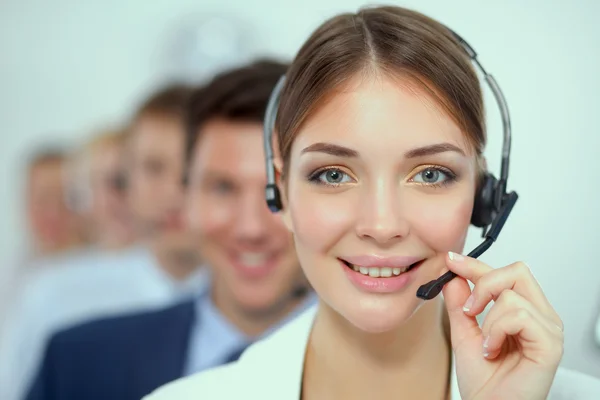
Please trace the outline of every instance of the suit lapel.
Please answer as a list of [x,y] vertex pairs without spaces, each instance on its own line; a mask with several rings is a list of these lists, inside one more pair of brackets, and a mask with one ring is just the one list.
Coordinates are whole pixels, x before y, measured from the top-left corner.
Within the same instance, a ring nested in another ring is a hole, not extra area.
[[131,398],[139,399],[161,386],[183,376],[188,349],[191,329],[195,316],[195,301],[188,301],[151,315],[146,323],[141,323],[136,333],[140,336],[136,339],[136,350],[133,354],[130,374],[131,378]]

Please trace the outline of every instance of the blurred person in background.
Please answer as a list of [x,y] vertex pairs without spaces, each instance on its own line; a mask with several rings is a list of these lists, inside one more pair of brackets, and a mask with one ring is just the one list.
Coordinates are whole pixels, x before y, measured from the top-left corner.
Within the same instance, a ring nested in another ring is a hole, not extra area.
[[127,172],[125,179],[128,186],[128,204],[132,214],[136,233],[140,240],[151,249],[162,269],[174,279],[184,279],[199,266],[199,254],[195,243],[183,225],[182,219],[183,189],[181,182],[183,171],[185,132],[184,122],[185,108],[191,89],[184,86],[176,86],[164,91],[147,102],[135,116],[127,144],[126,168]]
[[286,65],[270,61],[262,61],[218,75],[207,87],[196,92],[191,100],[188,125],[185,212],[186,222],[197,239],[196,243],[212,273],[210,290],[200,292],[196,298],[161,310],[94,321],[56,334],[49,343],[40,371],[27,399],[32,400],[102,399],[121,400],[137,400],[163,384],[181,377],[237,359],[246,346],[272,332],[314,303],[314,297],[300,269],[291,237],[280,217],[270,212],[264,200],[266,180],[262,133],[262,121],[270,94],[280,76],[286,72]]
[[[48,339],[53,332],[94,318],[141,310],[155,309],[199,293],[206,285],[205,271],[202,267],[197,247],[181,223],[182,189],[181,181],[184,145],[184,113],[191,91],[188,87],[172,85],[152,95],[133,116],[124,141],[124,173],[119,184],[124,188],[126,205],[136,240],[135,245],[120,249],[93,247],[45,268],[37,268],[40,272],[25,283],[0,338],[0,400],[20,400],[32,379]],[[92,170],[101,170],[99,159],[88,159]],[[87,174],[89,187],[94,186],[94,173]],[[92,237],[100,244],[100,235]]]
[[93,248],[109,250],[123,248],[132,244],[135,237],[133,230],[131,218],[126,202],[124,182],[124,148],[126,136],[126,130],[108,130],[96,134],[84,146],[82,150],[76,153],[70,165],[69,172],[70,178],[67,198],[69,207],[82,216],[86,240]]
[[55,149],[45,149],[34,154],[27,168],[26,197],[27,220],[30,233],[31,248],[21,266],[12,274],[10,282],[5,282],[2,304],[8,306],[11,294],[18,292],[20,284],[39,271],[60,265],[67,259],[84,255],[89,248],[115,249],[132,243],[133,235],[126,211],[122,190],[118,186],[118,178],[122,173],[122,151],[124,134],[120,132],[108,132],[93,137],[82,149],[70,154],[66,151]]
[[17,261],[5,263],[1,268],[4,279],[0,282],[0,330],[3,324],[6,312],[9,308],[21,282],[36,269],[36,263],[41,260],[58,258],[79,248],[83,243],[81,224],[77,214],[68,208],[65,199],[67,188],[66,169],[68,158],[68,152],[56,145],[52,147],[44,147],[33,152],[29,158],[25,167],[24,200],[25,207],[24,211],[28,234],[27,241],[27,248]]
[[27,260],[38,259],[59,254],[65,251],[79,247],[82,243],[81,228],[77,216],[66,206],[66,168],[68,157],[64,151],[56,149],[45,149],[34,154],[28,165],[25,197],[26,205],[26,214],[30,237],[30,251],[27,256]]

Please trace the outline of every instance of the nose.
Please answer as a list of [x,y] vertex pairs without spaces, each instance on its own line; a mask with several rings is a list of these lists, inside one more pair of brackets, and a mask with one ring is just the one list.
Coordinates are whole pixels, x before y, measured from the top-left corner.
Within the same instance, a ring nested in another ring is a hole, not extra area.
[[368,238],[373,240],[380,244],[387,244],[404,238],[410,233],[410,226],[404,215],[401,205],[401,201],[397,186],[388,184],[387,182],[379,181],[363,198],[359,215],[359,219],[356,225],[356,233],[361,238]]
[[242,241],[248,244],[258,245],[262,243],[266,240],[269,229],[269,211],[265,203],[262,191],[258,191],[255,193],[248,193],[242,197],[239,205],[238,216],[236,223],[236,231],[238,240]]
[[180,181],[180,175],[176,173],[172,173],[168,180],[166,179],[162,188],[164,198],[167,208],[172,209],[178,210],[182,207],[183,199],[183,187]]

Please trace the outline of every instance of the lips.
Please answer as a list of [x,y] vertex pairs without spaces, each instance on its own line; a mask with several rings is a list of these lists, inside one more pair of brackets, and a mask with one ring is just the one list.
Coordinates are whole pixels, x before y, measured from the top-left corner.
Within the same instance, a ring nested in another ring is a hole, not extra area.
[[[348,259],[338,259],[340,266],[351,283],[362,292],[383,294],[400,292],[411,286],[416,280],[418,272],[419,266],[424,263],[426,259],[411,258],[391,259],[386,259],[375,257],[369,257],[361,259],[369,266],[349,262]],[[384,265],[376,265],[379,262]]]

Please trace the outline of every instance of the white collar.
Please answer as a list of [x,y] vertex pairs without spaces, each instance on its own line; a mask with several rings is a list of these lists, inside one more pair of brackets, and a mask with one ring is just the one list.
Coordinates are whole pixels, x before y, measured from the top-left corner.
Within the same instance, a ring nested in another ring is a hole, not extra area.
[[[261,367],[252,369],[261,376],[254,376],[250,381],[260,385],[263,394],[266,388],[269,393],[263,398],[270,399],[278,399],[299,398],[301,390],[305,354],[316,313],[319,305],[314,305],[294,320],[267,338],[251,346],[242,356],[239,360],[240,364],[252,364],[256,363]],[[450,380],[450,399],[454,400],[461,399],[457,379],[453,353]],[[276,378],[269,380],[269,385],[259,384],[266,377]],[[295,397],[289,396],[293,393]],[[265,362],[267,357],[269,361]]]

